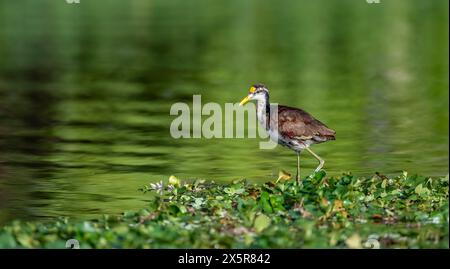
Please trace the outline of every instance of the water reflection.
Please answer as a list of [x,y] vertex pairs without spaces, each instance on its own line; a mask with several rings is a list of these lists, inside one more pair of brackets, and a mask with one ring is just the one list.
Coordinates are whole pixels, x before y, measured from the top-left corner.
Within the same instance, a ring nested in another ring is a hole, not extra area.
[[[394,175],[402,170],[434,176],[448,174],[448,1],[394,1],[376,7],[361,1],[293,1],[288,5],[280,5],[275,1],[223,1],[207,4],[194,1],[108,1],[107,6],[99,1],[86,1],[76,7],[49,1],[0,2],[2,26],[0,30],[0,167],[0,223],[16,218],[44,218],[66,216],[82,218],[144,207],[146,198],[136,190],[142,185],[174,174],[182,178],[212,178],[225,181],[245,176],[256,181],[265,180],[283,169],[295,171],[295,154],[283,148],[267,151],[258,150],[258,139],[207,139],[173,140],[169,133],[171,105],[176,102],[192,102],[192,94],[202,94],[202,102],[238,102],[249,86],[256,82],[264,82],[270,87],[272,101],[304,108],[336,130],[338,140],[315,147],[317,153],[325,158],[327,171],[334,175],[348,170],[359,175],[368,175],[377,171]],[[313,158],[304,157],[304,171],[312,170],[316,165]]]

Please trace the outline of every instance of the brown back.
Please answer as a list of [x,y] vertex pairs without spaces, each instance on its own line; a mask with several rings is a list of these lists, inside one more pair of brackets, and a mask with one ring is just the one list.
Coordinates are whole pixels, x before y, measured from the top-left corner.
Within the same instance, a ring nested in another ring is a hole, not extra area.
[[301,109],[278,105],[278,130],[281,135],[287,137],[294,139],[304,140],[308,140],[312,139],[318,142],[322,142],[335,139],[335,131],[329,128],[323,123],[316,119],[308,113]]

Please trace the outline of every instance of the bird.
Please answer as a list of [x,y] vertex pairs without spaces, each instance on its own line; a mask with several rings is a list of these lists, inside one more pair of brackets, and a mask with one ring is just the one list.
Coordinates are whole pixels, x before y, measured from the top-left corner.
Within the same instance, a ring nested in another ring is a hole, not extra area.
[[297,183],[301,183],[300,174],[300,153],[304,150],[308,151],[314,157],[318,160],[319,164],[314,171],[316,173],[320,171],[324,165],[324,160],[310,149],[310,145],[317,144],[336,139],[336,131],[329,128],[323,123],[304,110],[298,108],[281,105],[270,104],[269,99],[269,90],[264,84],[259,83],[251,86],[246,97],[243,98],[239,104],[241,106],[252,100],[256,100],[257,119],[262,126],[268,133],[271,139],[279,144],[288,148],[296,152],[297,156],[297,168],[296,179]]

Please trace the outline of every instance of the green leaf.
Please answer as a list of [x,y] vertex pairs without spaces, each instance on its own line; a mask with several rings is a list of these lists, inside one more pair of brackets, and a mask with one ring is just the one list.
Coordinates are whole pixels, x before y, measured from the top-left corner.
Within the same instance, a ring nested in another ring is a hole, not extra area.
[[175,204],[172,204],[168,206],[168,210],[170,213],[175,215],[179,213],[180,211],[181,213],[181,211],[180,207]]
[[427,196],[430,192],[429,188],[423,187],[422,183],[417,186],[416,185],[415,191],[419,196],[423,197]]
[[255,229],[258,233],[261,232],[269,226],[271,222],[270,218],[268,217],[264,214],[261,214],[257,216],[255,220],[254,227]]
[[270,203],[272,207],[273,211],[284,211],[284,207],[283,206],[284,200],[283,196],[275,195],[270,195],[269,198]]
[[12,235],[8,234],[4,233],[6,234],[0,234],[0,248],[14,248],[16,247],[16,243],[14,237]]
[[181,185],[180,182],[180,180],[174,176],[172,174],[169,178],[169,185],[174,185],[172,186],[179,187]]
[[320,180],[324,178],[326,175],[326,174],[325,170],[321,170],[316,173],[315,174],[315,178]]
[[261,194],[260,198],[260,202],[259,202],[261,207],[265,213],[272,213],[273,211],[272,207],[269,200],[270,198],[269,193],[265,191],[264,190]]

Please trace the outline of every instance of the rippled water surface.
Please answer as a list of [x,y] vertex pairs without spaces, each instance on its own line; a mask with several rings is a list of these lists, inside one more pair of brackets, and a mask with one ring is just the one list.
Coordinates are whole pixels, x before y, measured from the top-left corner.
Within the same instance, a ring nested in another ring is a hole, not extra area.
[[[301,107],[337,131],[337,140],[312,147],[326,160],[325,168],[330,175],[350,171],[358,175],[370,175],[377,171],[390,175],[405,171],[433,176],[447,175],[448,168],[448,1],[384,1],[380,4],[367,4],[365,0],[341,1],[293,1],[283,4],[276,1],[216,1],[212,3],[201,1],[83,1],[75,6],[61,1],[1,1],[0,6],[0,223],[16,219],[46,219],[61,216],[84,218],[138,209],[145,205],[147,196],[136,190],[149,182],[165,179],[172,174],[182,178],[206,178],[224,181],[245,177],[255,181],[271,180],[280,168],[295,173],[295,153],[280,147],[270,151],[258,149],[259,139],[173,139],[168,130],[174,117],[169,115],[171,105],[176,102],[192,103],[192,94],[202,94],[202,102],[238,102],[252,83],[263,82],[269,87],[272,102]],[[303,174],[310,173],[317,163],[306,152],[302,154]]]

